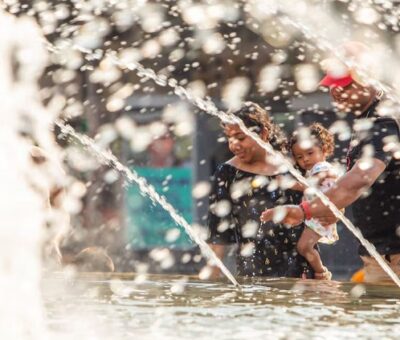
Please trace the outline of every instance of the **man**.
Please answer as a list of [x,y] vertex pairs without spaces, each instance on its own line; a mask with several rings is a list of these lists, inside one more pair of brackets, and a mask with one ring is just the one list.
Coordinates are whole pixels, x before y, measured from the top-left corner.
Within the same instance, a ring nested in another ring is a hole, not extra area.
[[[400,165],[399,126],[394,118],[386,116],[379,116],[377,111],[380,101],[381,93],[371,86],[363,84],[350,74],[334,78],[329,72],[321,82],[322,86],[328,87],[334,104],[340,111],[351,113],[355,115],[355,127],[349,147],[347,157],[347,173],[339,179],[336,185],[324,194],[340,209],[352,205],[355,225],[360,228],[363,234],[376,248],[396,274],[400,275]],[[323,224],[332,222],[333,215],[319,198],[296,206],[285,206],[287,212],[282,222],[291,225],[297,225],[312,217],[320,220]],[[364,263],[365,282],[375,282],[389,280],[387,274],[361,245],[359,252]],[[277,208],[264,211],[261,218],[264,222],[271,220]]]

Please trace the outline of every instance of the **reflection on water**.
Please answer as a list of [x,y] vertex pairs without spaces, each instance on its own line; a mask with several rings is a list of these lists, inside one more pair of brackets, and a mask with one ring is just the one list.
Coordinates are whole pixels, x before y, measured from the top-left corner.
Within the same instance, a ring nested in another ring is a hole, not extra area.
[[361,286],[348,283],[296,280],[260,279],[242,280],[243,290],[239,292],[225,282],[207,282],[181,276],[101,275],[93,274],[81,275],[72,279],[60,274],[45,278],[43,284],[49,326],[54,333],[66,338],[109,339],[240,339],[250,336],[278,339],[326,338],[367,339],[373,338],[398,339],[400,335],[400,289],[393,286]]

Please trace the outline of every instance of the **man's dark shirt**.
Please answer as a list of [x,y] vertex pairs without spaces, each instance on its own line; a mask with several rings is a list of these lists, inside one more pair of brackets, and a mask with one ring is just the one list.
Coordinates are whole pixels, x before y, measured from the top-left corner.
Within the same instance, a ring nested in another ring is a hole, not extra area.
[[275,177],[261,177],[267,182],[262,185],[256,185],[257,180],[260,176],[240,170],[226,163],[218,167],[214,176],[213,187],[210,196],[210,209],[208,219],[210,234],[207,242],[213,244],[227,245],[238,244],[236,259],[237,275],[242,276],[296,277],[300,277],[305,272],[307,276],[312,277],[312,271],[304,258],[297,253],[296,245],[304,227],[288,228],[271,222],[265,223],[260,223],[261,213],[268,208],[287,203],[299,203],[301,196],[292,191],[278,189],[268,190],[268,186]]
[[[372,186],[366,194],[361,196],[352,206],[354,218],[354,224],[359,227],[365,237],[374,244],[378,252],[383,255],[387,255],[400,253],[400,155],[393,152],[390,148],[389,140],[393,140],[398,143],[399,135],[399,127],[397,123],[393,118],[387,117],[378,117],[376,110],[379,102],[375,101],[364,113],[361,117],[356,119],[367,119],[372,122],[372,126],[367,131],[354,133],[353,142],[358,140],[358,144],[348,150],[348,171],[354,166],[355,162],[365,157],[366,164],[368,164],[368,157],[378,159],[385,163],[386,167],[384,171]],[[365,248],[360,246],[359,255],[369,255]]]

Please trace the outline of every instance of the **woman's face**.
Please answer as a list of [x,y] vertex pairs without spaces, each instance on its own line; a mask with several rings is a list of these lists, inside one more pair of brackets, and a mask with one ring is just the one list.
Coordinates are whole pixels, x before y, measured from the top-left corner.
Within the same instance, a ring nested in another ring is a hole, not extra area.
[[[255,140],[243,132],[238,125],[227,125],[224,129],[225,134],[228,138],[229,148],[234,155],[239,158],[239,160],[245,163],[251,163],[265,158],[265,150],[257,144]],[[266,136],[259,136],[266,141]]]

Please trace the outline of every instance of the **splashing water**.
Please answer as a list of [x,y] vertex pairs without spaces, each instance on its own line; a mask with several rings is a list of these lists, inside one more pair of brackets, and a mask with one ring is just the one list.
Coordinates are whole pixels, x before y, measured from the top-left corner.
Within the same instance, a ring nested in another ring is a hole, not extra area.
[[[43,243],[46,237],[45,226],[52,214],[55,224],[64,225],[66,221],[56,218],[49,210],[47,204],[51,188],[63,182],[63,176],[58,157],[59,153],[50,128],[54,119],[53,115],[42,107],[39,100],[38,78],[43,71],[47,61],[47,54],[42,44],[40,29],[30,17],[17,19],[0,11],[0,99],[0,147],[2,186],[0,197],[0,214],[2,221],[0,232],[1,245],[0,280],[0,339],[47,339],[47,333],[40,290],[42,262]],[[34,143],[51,157],[51,161],[40,165],[36,164],[33,157]]]
[[[187,100],[191,103],[205,112],[218,118],[225,123],[238,124],[243,132],[251,137],[263,148],[270,154],[272,160],[280,167],[282,171],[286,169],[301,183],[306,187],[311,186],[307,181],[285,156],[272,148],[270,144],[260,139],[258,135],[248,129],[240,119],[217,109],[213,102],[204,100],[195,96],[182,86],[178,85],[176,80],[157,75],[155,71],[145,67],[138,62],[124,62],[120,60],[110,51],[105,54],[110,57],[113,62],[120,67],[136,72],[141,77],[145,77],[154,80],[156,84],[164,87],[167,86],[171,87],[176,95],[183,99]],[[361,231],[353,225],[353,223],[319,190],[314,188],[316,197],[320,198],[324,205],[330,209],[338,219],[342,221],[345,225],[376,260],[382,268],[396,284],[400,287],[400,280],[397,276],[379,254],[371,243],[363,236]],[[76,46],[75,47],[86,53],[93,54],[93,51]]]
[[[283,154],[273,149],[271,145],[261,139],[258,135],[247,128],[239,118],[218,110],[212,102],[193,97],[186,89],[162,78],[162,84],[167,84],[172,87],[177,95],[189,101],[206,112],[219,118],[224,122],[238,124],[243,132],[251,137],[263,148],[264,148],[277,165],[287,169],[296,179],[306,187],[310,186],[306,179],[301,175],[299,171],[295,169],[290,160],[286,159]],[[359,229],[355,227],[349,219],[319,190],[313,188],[317,197],[335,214],[354,235],[368,251],[377,261],[383,269],[400,288],[400,280],[397,276],[379,254],[371,243],[364,237]],[[153,70],[146,69],[139,63],[133,63],[125,64],[118,61],[118,66],[124,66],[131,70],[138,70],[138,74],[148,77],[154,80],[160,79]]]
[[[230,119],[230,117],[227,117],[220,113],[213,107],[212,103],[199,100],[195,98],[182,87],[181,86],[177,86],[176,82],[165,79],[165,77],[161,77],[157,76],[153,70],[143,68],[140,64],[136,63],[131,63],[131,65],[128,69],[136,70],[139,76],[146,77],[150,78],[156,81],[156,83],[162,86],[166,86],[167,85],[173,87],[176,94],[187,99],[200,108],[205,111],[214,115],[218,116],[222,119],[226,118]],[[295,174],[290,163],[284,164],[294,176],[297,179],[304,184],[304,179],[299,174]],[[317,191],[317,196],[322,199],[322,201],[334,210],[334,206],[328,202],[326,197],[321,193]],[[346,226],[349,227],[350,221],[346,221],[344,216],[338,211],[334,211],[335,215],[344,221]],[[253,138],[261,145],[264,143],[260,141],[253,133]],[[377,260],[381,265],[385,267],[383,260],[378,257]],[[247,133],[246,129],[241,123],[233,120],[241,126],[243,130]],[[354,228],[350,230],[354,233],[358,231]],[[266,150],[274,155],[273,150]],[[358,238],[363,236],[358,232],[359,236],[355,234]],[[365,239],[365,242],[361,241],[363,245],[367,244]],[[400,284],[396,276],[397,282],[395,283]],[[386,271],[391,269],[385,268]],[[370,247],[365,247],[370,250]],[[110,55],[114,57],[112,53]],[[393,278],[393,275],[389,275]],[[302,27],[300,25],[298,28]]]
[[89,147],[91,151],[95,153],[99,160],[105,164],[112,167],[121,173],[127,178],[129,182],[137,184],[141,192],[149,196],[154,201],[161,205],[171,216],[178,225],[182,226],[195,243],[199,245],[203,255],[210,260],[210,264],[214,264],[219,267],[224,274],[236,287],[240,288],[239,284],[230,272],[212,250],[210,247],[184,218],[179,214],[173,206],[166,201],[165,197],[158,194],[152,185],[148,184],[145,179],[139,176],[135,171],[128,168],[118,161],[118,159],[110,152],[100,149],[89,137],[78,134],[72,127],[66,125],[61,121],[57,119],[56,123],[61,129],[62,133],[73,137],[79,141],[83,145]]
[[[289,9],[289,7],[276,2],[276,6],[286,14],[284,19],[287,24],[297,28],[307,36],[317,42],[317,46],[323,50],[327,50],[333,55],[350,68],[354,68],[366,79],[374,86],[383,90],[391,100],[400,105],[400,99],[395,92],[393,88],[376,79],[370,77],[364,66],[354,62],[349,62],[336,50],[334,45],[329,43],[326,39],[316,33],[316,31],[301,23],[298,15],[295,20],[290,19],[295,13]],[[370,242],[364,238],[360,229],[356,228],[352,223],[320,190],[316,190],[316,195],[345,225],[359,240],[361,243],[376,260],[384,270],[392,279],[400,288],[400,278],[395,274]],[[290,173],[300,182],[304,185],[308,186],[305,180],[297,171],[290,162],[285,162],[285,165],[288,166]],[[261,145],[267,143],[261,143],[257,142]],[[397,117],[399,114],[397,111]],[[269,150],[271,153],[273,150]]]
[[[15,292],[15,290],[19,288],[24,282],[29,282],[34,284],[32,285],[36,285],[37,281],[37,271],[35,276],[31,276],[31,271],[24,270],[23,276],[21,275],[18,281],[15,281],[10,285],[5,286],[1,285],[2,292],[7,294],[4,299],[2,297],[2,305],[7,309],[1,310],[0,314],[2,317],[7,315],[11,317],[1,319],[1,330],[2,338],[8,339],[9,338],[22,338],[17,334],[3,334],[3,331],[6,331],[14,329],[9,325],[13,325],[13,320],[10,312],[18,313],[19,321],[21,317],[29,321],[30,319],[35,327],[29,329],[31,334],[25,337],[30,339],[35,338],[35,334],[37,334],[36,338],[43,339],[45,333],[42,333],[41,329],[42,325],[41,314],[41,309],[40,300],[36,305],[37,294],[38,289],[34,293],[35,295],[33,300],[30,295],[18,295],[14,300],[13,297],[15,295],[10,295],[10,292]],[[268,319],[271,315],[275,316],[278,312],[280,316],[279,319],[278,326],[276,326],[276,318],[274,324],[275,326],[272,331],[268,335],[278,334],[278,333],[282,336],[289,336],[290,333],[293,337],[293,333],[299,331],[298,327],[299,323],[304,324],[308,324],[304,322],[303,315],[311,315],[314,320],[318,314],[313,313],[308,310],[301,310],[300,314],[298,310],[294,310],[294,314],[301,315],[301,319],[299,316],[295,319],[288,319],[288,310],[286,305],[279,310],[267,308],[268,313],[261,317]],[[25,146],[21,146],[19,138],[15,136],[15,131],[11,131],[11,130],[7,124],[3,124],[3,119],[0,128],[2,132],[0,135],[4,137],[1,142],[1,155],[6,155],[1,159],[5,160],[2,173],[7,173],[3,171],[9,171],[7,164],[16,164],[15,159],[17,156],[15,150],[22,151]],[[21,229],[21,225],[15,222],[27,222],[31,226],[36,223],[32,223],[32,217],[35,218],[33,222],[38,221],[35,217],[35,215],[30,215],[31,212],[35,212],[37,213],[41,210],[40,203],[43,198],[34,193],[26,196],[25,198],[28,204],[24,204],[24,207],[28,206],[27,212],[25,216],[29,217],[29,221],[23,221],[23,217],[18,215],[19,210],[12,214],[12,211],[2,211],[2,216],[9,217],[6,221],[10,220],[13,224],[7,225],[7,230],[10,230],[12,234],[13,240],[16,235],[15,231]],[[238,331],[241,335],[246,334],[258,334],[263,335],[257,328],[260,324],[259,320],[252,324],[248,323],[248,315],[260,314],[257,307],[261,307],[260,311],[261,310],[266,310],[265,305],[261,306],[253,306],[250,304],[253,300],[253,294],[251,294],[251,298],[248,298],[252,301],[247,301],[241,303],[248,306],[248,310],[245,310],[241,313],[229,311],[229,317],[235,316],[235,317],[239,316],[246,321],[244,325],[240,324],[239,329],[235,330],[229,329],[229,324],[233,321],[228,318],[228,322],[222,324],[228,326],[222,329],[231,334],[226,334],[226,338],[232,337],[232,332]],[[23,181],[16,182],[17,180],[21,180],[21,178],[16,178],[17,174],[16,170],[14,178],[11,173],[8,181],[6,178],[5,181],[10,187],[9,190],[5,188],[4,192],[4,196],[2,201],[6,201],[9,205],[9,196],[5,197],[7,192],[19,192],[30,193],[31,188]],[[301,329],[300,332],[306,332],[308,328],[312,328],[313,335],[320,336],[325,331],[325,335],[329,334],[333,337],[337,336],[338,330],[342,330],[343,326],[337,323],[336,319],[332,319],[330,333],[326,333],[326,328],[321,327],[321,325],[316,325],[312,322],[309,323],[305,329]],[[187,319],[185,320],[180,319],[181,312],[179,310],[176,315],[172,315],[171,320],[165,315],[156,313],[161,309],[157,309],[153,303],[152,308],[147,308],[150,312],[151,316],[149,319],[153,325],[154,323],[154,312],[159,319],[165,323],[169,323],[178,326],[178,321],[187,321]],[[213,105],[213,103],[205,101],[200,101],[196,98],[192,96],[191,93],[186,93],[187,97],[182,97],[187,99],[191,96],[192,100],[199,103],[195,104],[195,105],[201,108],[205,111],[219,117],[218,112]],[[355,332],[358,327],[361,331],[365,325],[361,322],[355,322],[352,312],[347,315],[344,315],[344,318],[348,323],[355,324],[355,328],[348,327],[347,332],[347,336],[357,334],[359,333]],[[102,315],[104,319],[104,313],[110,312],[110,318],[119,314],[120,310],[109,312],[109,306],[99,304],[99,315]],[[24,234],[20,235],[22,240],[21,244],[16,245],[16,247],[21,247],[20,251],[30,252],[31,248],[29,242],[28,247],[25,242],[25,238],[27,233],[24,229]],[[177,85],[176,81],[163,78],[159,79],[157,83],[164,86],[167,85]],[[30,253],[25,257],[32,261],[33,266],[31,267],[32,271],[36,271],[38,267],[36,262],[39,257],[37,256],[33,256],[29,257]],[[214,315],[212,312],[207,314],[209,317],[208,325],[212,325],[213,319],[214,318],[221,320],[221,314],[215,313]],[[142,315],[147,313],[143,311],[136,310],[137,316],[129,313],[129,321],[132,321],[132,319],[140,319]],[[5,248],[1,250],[7,255],[4,261],[5,263],[9,258],[8,256],[16,255],[16,249],[10,249],[11,253],[8,254],[6,253],[9,248]],[[114,166],[118,170],[115,157],[111,155],[107,153],[110,156],[112,156],[110,160],[103,160],[107,164]],[[67,126],[62,122],[58,121],[57,122],[61,128],[62,126],[68,130],[66,133],[74,135],[74,131],[69,129],[71,128]],[[147,331],[146,327],[142,327],[145,326],[139,322],[137,322],[137,332],[145,332]],[[175,93],[181,96],[185,94],[185,88],[176,86],[176,90]],[[22,169],[22,171],[26,171],[30,166],[29,162],[24,161],[18,169]],[[327,311],[326,304],[328,302],[329,305],[334,303],[333,302],[325,301],[321,301],[321,310]],[[64,311],[68,309],[68,305],[65,300],[59,301]],[[275,300],[275,296],[271,296],[270,292],[262,290],[262,295],[265,299],[265,296],[271,297]],[[22,262],[18,264],[20,268],[29,266],[31,262],[24,261],[22,264]],[[130,328],[130,332],[132,332],[131,324],[127,323],[123,328],[124,335],[126,335],[126,329]],[[387,336],[392,335],[397,333],[396,328],[392,328],[392,329],[388,331]],[[7,108],[1,112],[5,114],[1,116],[0,117],[5,117],[6,113],[15,112]],[[152,333],[151,334],[150,338],[158,337],[162,331],[161,327],[156,335]],[[260,145],[265,144],[262,140],[258,140],[258,136],[252,134],[253,138],[258,141]],[[141,178],[135,177],[135,173],[132,172],[133,177],[134,177],[138,180],[136,182],[133,178],[129,180],[135,182],[139,184]],[[289,324],[294,325],[289,333],[284,327]],[[211,299],[208,295],[205,300],[205,308],[209,307],[208,303]],[[249,133],[240,121],[233,121],[241,126],[245,132]],[[193,323],[182,322],[182,323],[188,325],[189,330],[197,327],[193,327]],[[331,314],[337,313],[337,310],[328,306],[328,313],[332,310]],[[66,329],[69,329],[70,325],[67,318],[62,320],[66,323]],[[386,318],[388,315],[383,313],[384,309],[382,310],[375,311],[376,315],[379,313],[385,315]],[[200,313],[201,318],[201,322],[203,325],[205,321],[204,315]],[[364,328],[369,334],[374,334],[374,329],[369,329],[367,330]],[[116,300],[111,300],[111,302],[107,302],[107,304],[116,305]],[[12,93],[4,92],[11,97],[3,96],[1,98],[11,98]],[[222,287],[221,292],[226,293],[226,289],[229,289],[229,287]],[[225,116],[223,117],[232,122],[233,117]],[[43,131],[49,131],[48,126],[41,126],[44,127]],[[147,74],[156,75],[154,71],[152,70]],[[82,298],[80,293],[77,298],[80,302]],[[26,154],[25,148],[24,151],[20,153],[18,152],[19,155]],[[5,123],[8,123],[12,118],[8,117]],[[114,334],[109,338],[116,338],[119,337]],[[4,94],[0,84],[0,92],[2,95]],[[3,141],[9,143],[4,145],[9,147],[3,147]],[[205,289],[199,284],[201,291],[205,291]],[[150,290],[147,286],[144,292],[149,292]],[[276,296],[276,300],[280,300],[281,296]],[[188,300],[193,300],[193,296],[189,296]],[[188,315],[193,314],[193,310],[190,310]],[[200,332],[198,333],[194,333],[195,336],[199,336]],[[146,77],[146,73],[141,72],[145,78]],[[145,298],[151,300],[149,305],[154,302],[147,297]],[[374,308],[372,305],[369,309],[369,313],[371,313],[370,309]],[[395,319],[396,315],[393,316],[394,321],[393,324],[395,324]],[[269,146],[268,144],[262,147],[268,148]],[[10,154],[10,150],[14,150],[14,153]],[[215,291],[215,287],[212,287],[211,291]],[[198,302],[196,302],[194,306],[198,307]],[[3,234],[1,239],[8,240],[8,238],[3,238]],[[0,282],[4,283],[3,276]],[[226,310],[226,305],[223,305],[223,309]],[[327,317],[326,316],[322,316],[321,320]],[[376,320],[372,318],[374,325]],[[302,177],[300,175],[300,179],[295,176],[299,181]],[[27,303],[29,303],[29,308],[26,307]],[[37,230],[39,229],[39,222],[37,226]],[[130,301],[127,301],[126,304],[130,304]],[[136,333],[129,333],[133,336]],[[23,41],[25,41],[27,36],[25,36]],[[143,67],[142,71],[147,71]],[[274,150],[270,151],[273,155]],[[111,56],[116,57],[112,53]],[[229,299],[228,295],[225,299]],[[87,318],[83,318],[86,322]],[[176,323],[170,322],[174,320]],[[147,334],[143,334],[144,338]],[[171,311],[171,308],[166,309]],[[366,335],[361,333],[361,336]],[[2,134],[4,129],[4,135]],[[168,203],[164,201],[168,206]],[[33,238],[32,241],[36,241]],[[313,296],[315,293],[313,290]],[[271,299],[266,301],[272,301]],[[309,304],[314,302],[315,304],[315,300]],[[7,303],[8,300],[11,303]],[[268,304],[271,302],[265,302]],[[10,308],[12,305],[14,308]],[[9,33],[9,28],[7,30]],[[161,196],[161,201],[163,198]],[[34,234],[37,236],[39,234]],[[104,152],[99,150],[97,151]],[[303,182],[301,183],[308,184]],[[17,206],[20,208],[20,205]],[[91,142],[91,140],[87,140]],[[17,215],[17,219],[15,218]],[[9,136],[10,138],[6,137]],[[34,315],[32,314],[37,313]],[[272,332],[279,332],[275,333]],[[0,46],[1,49],[1,43]]]
[[[344,52],[337,48],[341,44],[337,41],[331,43],[329,39],[318,33],[318,30],[310,24],[306,24],[300,20],[306,21],[303,17],[291,9],[290,11],[290,7],[282,3],[276,2],[276,5],[279,9],[282,22],[297,29],[303,33],[306,37],[315,42],[319,50],[327,52],[350,69],[355,70],[362,79],[366,80],[369,84],[378,89],[384,91],[386,97],[390,99],[400,107],[400,98],[393,87],[382,81],[371,76],[371,70],[367,68],[371,66],[365,62],[363,63],[355,57],[352,61],[344,55]],[[338,27],[332,19],[333,14],[330,12],[328,13],[320,12],[324,14],[323,19],[319,17],[318,21],[330,22],[336,30]],[[400,118],[400,114],[398,110],[393,110],[392,114],[397,118]],[[306,2],[302,1],[303,5],[307,8]],[[393,59],[390,63],[394,63]]]

